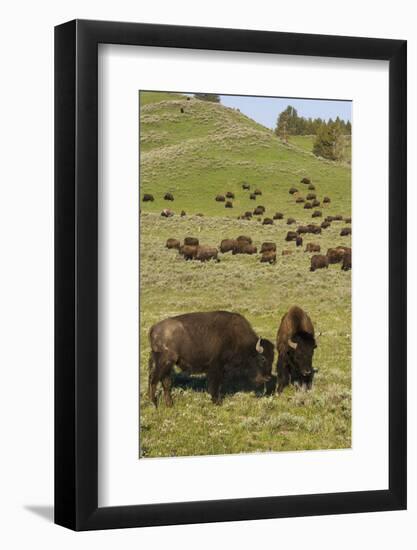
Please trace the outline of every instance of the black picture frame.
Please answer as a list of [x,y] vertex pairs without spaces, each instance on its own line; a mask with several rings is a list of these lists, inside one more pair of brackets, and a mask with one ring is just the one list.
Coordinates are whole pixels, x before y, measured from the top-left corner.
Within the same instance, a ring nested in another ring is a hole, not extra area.
[[[163,525],[395,510],[406,509],[406,151],[406,40],[395,40],[211,28],[205,28],[97,21],[74,20],[55,27],[55,523],[76,530],[85,530]],[[98,43],[165,47],[379,60],[389,61],[389,343],[389,373],[389,489],[383,490],[327,494],[313,494],[113,507],[98,507],[98,314]]]

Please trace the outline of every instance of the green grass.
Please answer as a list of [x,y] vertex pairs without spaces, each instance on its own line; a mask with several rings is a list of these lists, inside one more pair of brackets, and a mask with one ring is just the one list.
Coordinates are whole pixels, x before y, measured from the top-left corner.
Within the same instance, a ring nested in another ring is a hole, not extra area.
[[[304,136],[300,135],[294,136],[289,136],[289,143],[302,150],[307,152],[312,153],[315,139],[315,135],[308,135]],[[349,164],[351,163],[351,136],[344,136],[344,140],[343,161]]]
[[[351,446],[351,283],[350,272],[342,272],[339,264],[311,274],[309,270],[309,255],[283,239],[289,226],[278,220],[273,226],[264,226],[257,220],[236,220],[238,214],[259,204],[266,205],[267,215],[280,211],[302,223],[312,222],[311,215],[288,194],[288,188],[295,184],[305,195],[308,191],[299,181],[304,175],[312,178],[319,198],[328,194],[333,201],[322,213],[350,215],[350,170],[345,166],[319,160],[295,147],[282,145],[273,133],[236,111],[198,100],[167,99],[165,94],[158,102],[147,101],[141,112],[141,193],[148,192],[155,196],[155,203],[141,203],[140,338],[140,453],[142,457],[218,454],[263,451],[344,448]],[[298,304],[310,314],[319,335],[314,364],[319,369],[312,392],[302,393],[288,387],[282,395],[260,395],[243,380],[226,380],[223,406],[213,406],[205,389],[205,377],[186,377],[177,371],[173,389],[174,407],[168,409],[162,401],[156,410],[146,396],[149,347],[147,335],[150,326],[163,318],[192,311],[221,309],[237,311],[247,317],[258,334],[274,342],[281,317],[292,304]],[[241,234],[250,235],[258,246],[265,240],[274,240],[279,248],[277,265],[260,264],[258,256],[220,255],[220,263],[185,262],[174,250],[164,248],[167,237],[197,236],[202,244],[219,245],[221,238],[234,238]],[[340,244],[350,246],[350,237],[339,237],[342,222],[336,222],[320,236],[308,235],[303,242],[318,242],[323,249]],[[214,201],[214,195],[228,190],[236,192],[235,208],[230,211]],[[263,196],[252,202],[241,188],[242,179],[262,189]],[[160,218],[160,210],[167,206],[177,211],[187,210],[187,217]],[[172,203],[163,202],[162,194],[172,191],[176,200]],[[280,256],[283,248],[294,250],[291,256]],[[205,217],[194,216],[201,211]]]

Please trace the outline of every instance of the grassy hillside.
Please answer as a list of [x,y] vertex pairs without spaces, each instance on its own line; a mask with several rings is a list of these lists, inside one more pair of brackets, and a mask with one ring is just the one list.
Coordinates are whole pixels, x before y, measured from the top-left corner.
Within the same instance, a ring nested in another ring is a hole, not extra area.
[[[295,135],[293,136],[289,136],[289,143],[307,152],[312,153],[315,139],[315,135]],[[344,142],[343,161],[347,163],[351,163],[351,136],[344,136]]]
[[[298,181],[305,175],[313,179],[319,200],[325,194],[332,198],[331,206],[323,209],[323,216],[330,214],[350,215],[350,171],[347,167],[320,160],[294,146],[284,146],[271,132],[233,109],[179,96],[141,94],[141,191],[154,194],[155,203],[141,203],[140,338],[140,457],[238,453],[242,452],[342,448],[351,446],[351,336],[351,276],[337,265],[313,273],[309,271],[310,254],[303,251],[307,242],[316,242],[326,251],[328,247],[341,244],[350,246],[350,237],[339,237],[343,222],[336,222],[320,236],[306,235],[301,249],[283,239],[289,227],[284,221],[275,221],[274,226],[263,226],[259,220],[237,220],[237,215],[261,203],[267,208],[266,216],[278,210],[302,223],[311,223],[311,211],[304,210],[287,191],[293,184],[305,195],[308,189]],[[230,380],[226,383],[224,403],[219,407],[213,406],[206,391],[204,376],[189,378],[177,371],[173,386],[174,408],[166,408],[162,401],[156,410],[146,397],[149,347],[147,334],[151,325],[166,317],[192,311],[222,309],[241,312],[249,320],[258,334],[274,342],[281,317],[292,304],[298,304],[308,312],[320,334],[314,362],[319,369],[312,392],[302,393],[288,387],[282,395],[262,395],[243,381]],[[177,251],[164,248],[167,237],[197,236],[201,243],[218,246],[222,238],[235,238],[240,234],[250,235],[257,246],[267,239],[278,243],[277,265],[260,264],[258,256],[221,254],[219,263],[185,262]],[[235,209],[228,210],[213,197],[228,190],[236,192]],[[263,195],[252,202],[241,186],[242,179],[262,189]],[[161,218],[160,211],[165,207],[188,212],[186,217]],[[161,199],[165,191],[171,191],[176,199],[172,204]],[[282,249],[292,250],[291,256],[281,256]],[[205,217],[195,216],[200,211]]]

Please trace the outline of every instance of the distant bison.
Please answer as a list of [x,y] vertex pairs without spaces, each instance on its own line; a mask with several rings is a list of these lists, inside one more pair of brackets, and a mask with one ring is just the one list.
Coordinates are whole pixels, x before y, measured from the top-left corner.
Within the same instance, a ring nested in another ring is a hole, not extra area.
[[230,201],[226,201],[225,206],[225,208],[233,208],[233,203]]
[[309,233],[314,234],[321,234],[322,231],[320,226],[313,224],[309,224],[307,225],[308,231]]
[[320,252],[321,249],[319,244],[311,243],[309,243],[306,245],[305,252]]
[[184,108],[181,107],[180,110],[180,111],[183,115],[184,111]]
[[262,191],[258,188],[254,190],[254,194],[257,195],[262,195]]
[[166,240],[166,248],[171,249],[175,249],[179,250],[179,249],[181,245],[180,241],[178,239],[170,238]]
[[254,215],[263,215],[265,211],[266,210],[262,207],[259,207],[259,206],[255,208],[253,212]]
[[307,198],[307,200],[312,200],[316,199],[316,194],[314,193],[308,193]]
[[350,225],[351,221],[351,217],[347,217],[345,218],[344,219],[345,223],[349,223]]
[[263,242],[261,246],[261,248],[260,252],[262,253],[270,251],[276,252],[276,250],[277,248],[275,243],[271,242]]
[[250,190],[250,184],[246,183],[242,183],[242,189],[246,190]]
[[301,236],[297,236],[296,241],[296,246],[298,247],[302,246],[303,242],[303,238]]
[[252,238],[248,236],[243,235],[239,235],[241,236],[238,236],[236,240],[237,240],[238,243],[242,243],[244,242],[248,244],[252,244]]
[[147,194],[146,192],[143,196],[143,202],[153,202],[154,200],[154,196],[151,194]]
[[352,229],[349,227],[345,227],[344,229],[343,227],[340,233],[340,236],[347,236],[352,234]]
[[312,215],[313,218],[320,217],[322,217],[322,213],[321,211],[317,211],[317,210],[313,212]]
[[331,201],[329,197],[327,196],[326,195],[323,199],[323,203],[330,203]]
[[185,238],[184,239],[184,245],[194,246],[198,246],[199,244],[199,239],[197,238],[191,237],[187,237]]
[[267,217],[263,219],[262,225],[273,225],[273,220],[270,218]]
[[194,260],[197,254],[198,250],[198,246],[196,245],[184,245],[180,247],[179,252],[181,254],[182,254],[185,260]]
[[304,203],[305,201],[305,199],[303,197],[299,196],[297,197],[295,202],[298,203]]
[[287,219],[287,223],[286,221],[287,225],[289,225],[296,224],[296,220],[294,218],[290,217]]
[[292,194],[298,193],[298,189],[294,187],[291,187],[289,190],[289,194],[294,195]]
[[314,376],[318,369],[313,369],[313,357],[316,346],[314,327],[310,317],[299,306],[292,306],[282,318],[279,328],[277,332],[276,345],[278,351],[277,372],[277,392],[280,393],[290,384],[295,385],[297,389],[311,389],[313,382]]
[[331,226],[331,223],[328,221],[323,221],[321,224],[321,228],[324,229],[326,229]]
[[252,200],[256,200],[257,197],[255,193],[251,193],[250,195],[250,199]]
[[244,217],[247,218],[252,218],[253,215],[251,211],[247,211],[244,213]]
[[235,198],[235,194],[232,192],[228,191],[227,193],[226,191],[226,198],[233,199]]
[[311,202],[306,202],[304,205],[304,209],[312,209],[312,205]]
[[225,200],[226,200],[224,195],[216,195],[215,200],[215,201],[220,202],[225,202]]
[[255,332],[247,320],[241,315],[224,311],[189,313],[165,319],[152,326],[149,332],[149,339],[151,351],[149,359],[149,380],[148,391],[151,402],[157,407],[156,391],[159,381],[163,385],[165,405],[172,406],[173,402],[170,392],[172,371],[175,365],[189,373],[196,374],[206,373],[208,390],[214,403],[219,404],[221,400],[220,392],[225,371],[246,375],[257,384],[263,384],[270,380],[274,355],[274,346],[270,341],[260,338]]
[[342,248],[331,248],[327,250],[327,257],[330,264],[333,264],[338,263],[342,261],[345,253],[345,250]]
[[308,190],[315,190],[315,186],[313,184],[309,184],[308,186]]
[[199,217],[204,217],[204,214],[202,213],[197,213],[196,216]]
[[238,240],[232,252],[233,255],[240,254],[256,254],[257,252],[257,247],[253,245],[243,241],[239,242]]
[[262,254],[260,262],[262,263],[266,263],[275,264],[276,262],[276,252],[272,250],[268,250],[270,251],[266,251]]
[[233,251],[234,247],[237,245],[237,241],[234,239],[223,239],[221,242],[220,246],[220,250],[222,253],[226,253],[230,251]]
[[292,241],[296,241],[298,234],[294,231],[288,231],[286,237],[285,236],[285,241],[289,242]]
[[276,212],[273,217],[273,219],[278,220],[284,219],[283,218],[283,214],[280,212]]
[[316,255],[312,256],[311,261],[310,271],[313,272],[318,269],[327,268],[329,264],[329,260],[327,256],[321,255]]
[[305,234],[309,233],[309,228],[306,226],[299,226],[296,231],[297,231],[297,233],[301,235],[301,234]]
[[183,210],[182,209],[180,216],[182,217],[186,216],[186,212]]
[[311,184],[311,182],[310,178],[304,177],[301,179],[301,183],[309,185],[307,184]]
[[320,205],[320,201],[319,201],[316,199],[315,198],[312,202],[312,206],[315,207],[319,207]]
[[170,209],[166,208],[167,209],[163,209],[160,216],[168,218],[174,216],[174,212]]
[[172,193],[165,193],[164,198],[163,196],[164,200],[170,201],[174,201],[174,197]]
[[341,269],[344,271],[347,271],[351,269],[352,268],[351,255],[351,250],[347,250],[344,255]]
[[210,260],[217,260],[218,262],[218,250],[216,247],[204,246],[198,246],[197,251],[197,253],[195,259],[199,261],[204,262]]

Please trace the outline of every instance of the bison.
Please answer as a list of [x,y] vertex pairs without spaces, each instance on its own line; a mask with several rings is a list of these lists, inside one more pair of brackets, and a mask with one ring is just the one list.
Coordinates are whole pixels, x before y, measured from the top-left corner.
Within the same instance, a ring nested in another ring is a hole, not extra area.
[[304,234],[310,233],[309,232],[309,228],[306,226],[299,226],[296,231],[299,235]]
[[344,272],[345,271],[351,270],[352,266],[351,255],[351,250],[347,250],[344,255],[342,264],[341,268]]
[[297,236],[296,241],[296,246],[298,247],[302,246],[303,242],[303,238],[301,236]]
[[173,197],[172,193],[167,192],[166,194],[165,192],[164,198],[163,196],[164,200],[170,201],[174,201],[174,195]]
[[320,226],[313,224],[309,224],[307,225],[308,231],[309,233],[314,234],[321,234],[322,231]]
[[294,187],[291,187],[289,190],[289,194],[294,195],[292,194],[298,193],[298,189]]
[[263,220],[262,225],[273,225],[273,219],[269,218],[270,217],[265,217]]
[[243,243],[252,244],[252,238],[248,236],[243,235],[239,235],[241,236],[238,236],[236,240],[237,240],[238,243]]
[[297,197],[295,202],[298,204],[300,203],[304,203],[305,201],[305,199],[301,196],[299,196]]
[[186,216],[186,213],[183,209],[180,214],[181,218],[182,217]]
[[321,248],[319,244],[313,243],[307,243],[305,250],[305,252],[320,252]]
[[184,245],[194,246],[198,246],[199,244],[199,239],[197,238],[191,237],[187,237],[185,238],[184,239]]
[[296,240],[298,236],[297,232],[293,231],[288,231],[286,237],[285,236],[285,241],[289,242],[292,241],[296,241]]
[[257,252],[257,247],[244,241],[237,241],[235,246],[233,249],[232,253],[233,255],[240,254],[256,254]]
[[320,226],[322,229],[326,229],[331,226],[331,223],[328,221],[323,221]]
[[345,253],[345,250],[342,248],[336,247],[338,248],[331,248],[327,250],[327,257],[330,264],[334,264],[338,263],[342,261]]
[[224,195],[216,195],[215,200],[215,201],[220,202],[225,202],[225,200],[226,200]]
[[147,194],[146,192],[143,196],[143,202],[153,202],[154,200],[154,196],[151,194]]
[[304,310],[297,306],[292,306],[282,318],[279,328],[277,332],[276,343],[278,353],[277,370],[277,392],[280,394],[289,384],[293,384],[298,389],[308,390],[312,387],[314,376],[317,371],[313,366],[313,361],[314,349],[317,347],[315,337],[314,327],[310,318]]
[[347,223],[351,224],[351,217],[348,217],[344,218],[345,223]]
[[196,257],[198,250],[198,245],[185,245],[185,244],[180,247],[179,252],[181,254],[182,254],[185,260],[194,260]]
[[253,215],[251,211],[247,211],[244,213],[244,217],[249,219],[252,218]]
[[310,202],[306,202],[304,205],[304,209],[312,209],[312,203]]
[[327,196],[326,195],[323,199],[323,203],[326,203],[327,204],[331,202],[331,199]]
[[284,219],[283,218],[283,214],[280,212],[276,212],[273,217],[273,219],[278,220]]
[[262,254],[260,262],[262,263],[266,263],[275,264],[276,262],[276,251],[271,250],[267,250],[269,251],[266,251]]
[[262,191],[258,188],[254,190],[254,194],[257,195],[262,195]]
[[304,177],[301,179],[301,183],[309,185],[310,183],[311,185],[311,181],[310,178]]
[[226,191],[226,198],[233,199],[235,198],[235,194],[232,192],[228,191],[227,193]]
[[289,225],[296,224],[296,220],[294,218],[290,217],[287,219],[287,223],[286,221],[287,225]]
[[226,253],[230,251],[233,251],[234,247],[237,245],[237,241],[234,239],[223,239],[221,242],[220,246],[220,250],[222,253]]
[[228,200],[230,201],[226,201],[225,204],[225,208],[233,208],[233,204],[232,201]]
[[319,254],[317,255],[312,256],[311,261],[310,271],[313,272],[317,270],[317,269],[328,268],[329,262],[328,256],[320,255]]
[[250,190],[250,184],[244,182],[243,184],[242,182],[242,189],[246,190]]
[[341,229],[340,236],[347,236],[352,234],[352,230],[351,227],[346,227]]
[[181,107],[180,110],[181,114],[185,113],[184,112],[184,108]]
[[163,209],[160,216],[168,218],[174,216],[174,212],[170,209],[166,208],[167,209]]
[[255,193],[251,193],[250,195],[250,199],[252,200],[256,200],[257,197]]
[[276,252],[276,250],[277,248],[275,243],[271,242],[263,242],[261,246],[261,250],[260,251],[262,255],[264,252],[268,252],[271,251]]
[[162,384],[166,406],[172,406],[173,402],[170,392],[172,372],[175,365],[191,374],[206,373],[209,393],[214,404],[221,404],[221,387],[226,371],[248,376],[257,384],[263,384],[270,380],[274,355],[274,347],[271,342],[258,336],[245,318],[239,314],[225,311],[189,313],[165,319],[152,326],[149,332],[149,338],[151,351],[149,359],[149,381],[148,392],[151,402],[157,407],[156,389],[160,381]]
[[307,198],[307,200],[312,200],[316,199],[316,194],[314,193],[308,193]]
[[320,201],[319,201],[316,199],[315,198],[312,202],[312,206],[315,207],[319,207],[320,205]]
[[259,207],[259,206],[255,208],[253,212],[254,215],[263,215],[265,210],[263,207]]
[[317,210],[312,213],[312,218],[321,217],[322,217],[322,213],[321,211],[317,211]]
[[197,253],[195,257],[196,260],[203,262],[210,260],[214,260],[219,261],[218,258],[218,250],[216,247],[204,246],[198,246],[197,249]]
[[179,250],[181,245],[179,240],[177,239],[172,238],[168,238],[166,242],[166,248],[171,249],[175,249]]
[[313,190],[311,191],[315,190],[315,186],[313,184],[309,184],[308,186],[308,190]]

